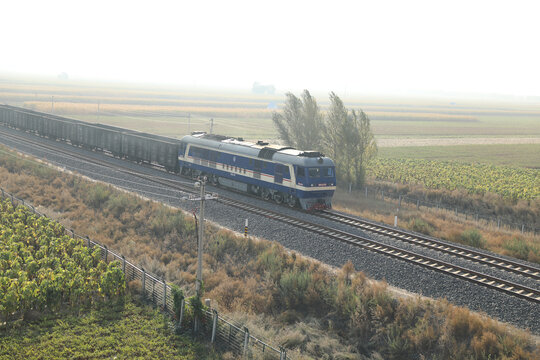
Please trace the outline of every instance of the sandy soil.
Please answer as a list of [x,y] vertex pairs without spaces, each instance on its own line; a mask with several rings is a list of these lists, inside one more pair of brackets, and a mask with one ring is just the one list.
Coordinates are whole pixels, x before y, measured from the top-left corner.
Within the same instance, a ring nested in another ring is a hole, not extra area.
[[413,146],[441,146],[464,145],[479,145],[502,144],[540,144],[540,137],[528,138],[518,138],[507,137],[503,138],[417,138],[383,139],[377,139],[377,145],[380,147],[390,147]]

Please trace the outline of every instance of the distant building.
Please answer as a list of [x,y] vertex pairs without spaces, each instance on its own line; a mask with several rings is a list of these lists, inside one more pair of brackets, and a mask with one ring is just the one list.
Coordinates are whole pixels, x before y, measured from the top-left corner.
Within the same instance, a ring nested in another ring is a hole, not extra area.
[[252,89],[252,92],[255,94],[264,94],[273,95],[275,92],[275,86],[270,84],[271,85],[263,85],[257,82],[254,82]]
[[273,101],[271,102],[267,105],[267,109],[272,110],[277,110],[278,108],[278,106],[276,102]]

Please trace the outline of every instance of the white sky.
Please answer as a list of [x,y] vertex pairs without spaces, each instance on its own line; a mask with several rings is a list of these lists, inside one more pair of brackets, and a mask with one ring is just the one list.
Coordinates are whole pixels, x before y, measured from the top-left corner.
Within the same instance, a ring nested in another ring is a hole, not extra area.
[[303,89],[352,93],[438,90],[447,91],[483,92],[540,96],[540,2],[515,0],[501,1],[416,1],[362,1],[297,1],[291,0],[207,1],[117,1],[113,0],[61,1],[2,0],[0,7],[0,73],[41,73],[55,76],[64,71],[72,78],[86,78],[90,80],[126,80],[202,87],[211,86],[250,89],[254,81],[276,86],[279,91],[295,91]]

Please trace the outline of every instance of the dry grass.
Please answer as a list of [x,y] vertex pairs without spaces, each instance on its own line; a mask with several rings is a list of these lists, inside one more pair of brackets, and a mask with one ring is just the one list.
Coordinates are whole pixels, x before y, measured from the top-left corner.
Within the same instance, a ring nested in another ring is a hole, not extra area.
[[[348,264],[336,275],[320,264],[306,259],[275,244],[238,237],[229,231],[207,226],[204,263],[205,295],[216,301],[221,313],[229,312],[235,320],[247,324],[252,333],[286,346],[301,359],[370,359],[465,358],[516,358],[531,359],[540,355],[526,333],[516,334],[490,320],[444,302],[436,301],[395,299],[390,294],[385,283],[372,283]],[[128,195],[105,185],[96,184],[31,163],[15,160],[13,155],[0,155],[0,180],[2,187],[38,205],[47,207],[61,222],[67,222],[76,231],[103,243],[169,281],[188,288],[194,284],[196,253],[194,224],[192,219],[173,209]]]

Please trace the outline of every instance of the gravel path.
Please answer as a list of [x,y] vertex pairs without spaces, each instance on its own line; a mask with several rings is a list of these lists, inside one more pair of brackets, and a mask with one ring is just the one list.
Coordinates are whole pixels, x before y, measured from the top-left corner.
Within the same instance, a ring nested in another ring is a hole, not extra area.
[[[433,298],[445,298],[452,303],[470,308],[471,310],[483,312],[492,317],[530,330],[535,334],[540,334],[540,306],[534,303],[423,268],[324,237],[319,235],[277,222],[271,219],[226,206],[216,201],[207,201],[206,219],[237,232],[243,232],[245,218],[249,219],[249,235],[276,241],[293,251],[306,255],[332,266],[340,267],[350,259],[358,270],[362,270],[370,277],[377,280],[385,279],[390,285]],[[117,186],[189,211],[198,210],[199,201],[180,200],[187,194],[155,185],[149,181],[93,164],[85,163],[71,157],[37,149],[27,144],[15,143],[0,134],[0,142],[21,152],[45,159],[52,164],[74,171],[93,179],[110,183]],[[369,234],[345,225],[336,226],[325,220],[281,206],[250,197],[248,201],[259,205],[263,204],[275,211],[290,214],[308,221],[329,225],[356,234],[361,234],[380,241],[407,249],[413,249],[424,254],[479,270],[487,274],[507,279],[512,279],[518,276],[446,255],[431,250],[421,249],[416,246],[375,235]],[[207,191],[213,191],[246,201],[246,196],[210,187]],[[158,176],[179,180],[175,175],[163,173],[157,170],[145,168],[145,172]],[[90,154],[86,151],[63,143],[53,142],[69,150]],[[94,157],[103,158],[126,165],[126,162],[96,153],[89,153]],[[520,282],[531,287],[539,288],[536,281],[527,279]],[[129,166],[141,170],[140,166],[129,163]],[[179,179],[184,182],[191,183],[188,179]],[[36,139],[34,135],[26,135]]]

